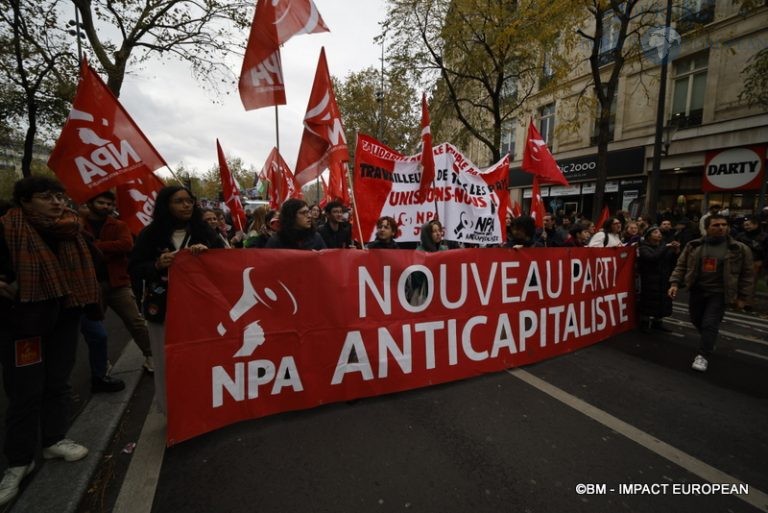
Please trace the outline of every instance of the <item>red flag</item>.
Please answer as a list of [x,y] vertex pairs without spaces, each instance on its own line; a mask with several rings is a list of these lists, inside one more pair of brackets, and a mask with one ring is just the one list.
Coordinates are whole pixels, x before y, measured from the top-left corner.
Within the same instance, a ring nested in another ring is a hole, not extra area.
[[245,231],[246,225],[246,215],[240,199],[240,190],[239,186],[229,170],[221,145],[216,139],[222,189],[225,203],[231,213],[233,224],[238,231]]
[[520,205],[517,201],[513,201],[512,204],[512,215],[516,218],[522,216],[522,211]]
[[349,197],[347,181],[347,164],[349,157],[344,129],[329,73],[324,48],[322,48],[304,122],[304,130],[296,166],[296,181],[302,186],[318,177],[327,167],[330,171],[329,184],[329,192],[333,198],[342,201],[345,205],[349,205]]
[[595,226],[596,230],[600,230],[605,222],[606,221],[607,221],[610,216],[610,212],[609,208],[606,204],[602,210],[599,218]]
[[569,184],[540,134],[531,119],[528,130],[528,134],[524,151],[522,164],[521,168],[525,171],[541,177],[542,182],[559,184],[568,186]]
[[155,174],[151,173],[143,177],[116,186],[117,207],[121,220],[127,224],[132,233],[136,235],[152,221],[156,197],[159,192],[165,185]]
[[248,42],[245,53],[239,84],[241,100],[246,110],[251,110],[267,106],[282,105],[286,103],[279,45],[287,42],[293,35],[329,31],[312,0],[285,0],[278,2],[267,0],[260,0],[255,10]]
[[534,220],[536,228],[543,228],[543,219],[545,210],[541,195],[538,174],[533,179],[533,186],[532,193],[530,215]]
[[127,181],[149,175],[155,170],[167,165],[146,137],[97,74],[84,59],[81,64],[81,76],[71,111],[48,161],[48,165],[67,189],[67,193],[77,202],[82,203],[99,193]]
[[422,145],[421,160],[422,172],[420,185],[421,201],[423,202],[426,197],[426,192],[433,184],[435,177],[435,166],[432,148],[432,139],[428,106],[425,93],[422,94],[422,113],[421,124],[422,130],[421,134],[422,140]]
[[269,155],[259,176],[263,176],[271,185],[269,199],[270,197],[270,208],[275,209],[279,209],[281,204],[286,200],[290,198],[302,198],[301,189],[289,167],[277,149],[273,148]]

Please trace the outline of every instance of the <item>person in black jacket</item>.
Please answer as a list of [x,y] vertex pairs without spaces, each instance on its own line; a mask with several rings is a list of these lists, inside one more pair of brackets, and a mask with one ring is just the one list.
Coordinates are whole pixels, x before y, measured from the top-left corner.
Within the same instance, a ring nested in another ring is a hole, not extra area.
[[377,220],[377,228],[375,240],[366,245],[366,249],[400,249],[395,239],[397,235],[399,227],[397,221],[393,218],[389,216],[383,216]]
[[271,236],[265,247],[275,249],[291,249],[314,250],[327,249],[321,236],[315,231],[310,214],[310,209],[305,201],[297,199],[288,199],[281,207],[279,216],[280,220],[280,227],[277,233]]
[[676,262],[680,249],[680,242],[674,241],[664,244],[662,240],[663,236],[659,227],[654,225],[647,229],[644,237],[639,246],[638,271],[640,278],[640,292],[638,304],[638,309],[641,320],[641,328],[644,332],[651,328],[663,331],[671,331],[663,325],[662,318],[672,315],[672,300],[667,294],[669,279]]
[[325,208],[326,216],[326,222],[317,229],[324,242],[326,248],[348,248],[352,247],[351,231],[351,225],[344,220],[344,209],[342,203],[336,201],[332,201],[327,204]]
[[145,290],[155,293],[151,302],[145,300],[144,311],[151,332],[152,354],[154,355],[156,396],[159,409],[165,412],[164,339],[164,329],[162,324],[165,316],[168,281],[168,271],[179,251],[188,250],[195,256],[209,249],[223,248],[224,244],[217,234],[202,218],[202,212],[190,190],[182,186],[174,185],[165,187],[158,193],[152,221],[137,237],[129,262],[128,270],[131,277],[143,279],[146,283]]

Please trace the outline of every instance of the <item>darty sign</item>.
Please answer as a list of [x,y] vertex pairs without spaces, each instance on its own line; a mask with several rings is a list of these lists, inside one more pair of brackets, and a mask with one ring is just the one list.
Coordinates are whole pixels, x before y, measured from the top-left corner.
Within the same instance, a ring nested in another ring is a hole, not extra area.
[[708,152],[706,159],[702,189],[708,191],[748,190],[759,189],[764,178],[766,152],[765,145],[756,147],[740,148]]

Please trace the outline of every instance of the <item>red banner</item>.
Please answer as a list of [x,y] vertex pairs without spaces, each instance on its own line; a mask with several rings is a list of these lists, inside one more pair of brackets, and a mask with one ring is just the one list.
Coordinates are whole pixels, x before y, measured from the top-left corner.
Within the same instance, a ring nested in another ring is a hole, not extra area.
[[69,195],[78,203],[83,203],[97,194],[118,184],[147,175],[166,164],[147,138],[93,69],[83,60],[81,67],[81,76],[71,111],[48,161],[48,165],[56,174],[65,187]]
[[[535,362],[584,347],[633,328],[635,323],[633,282],[635,251],[623,248],[561,248],[553,249],[471,249],[440,252],[326,250],[321,252],[280,250],[256,251],[211,250],[196,258],[182,251],[171,268],[165,344],[168,406],[167,443],[171,445],[238,421],[357,398],[402,391],[466,378]],[[317,290],[329,291],[334,300],[318,300]]]

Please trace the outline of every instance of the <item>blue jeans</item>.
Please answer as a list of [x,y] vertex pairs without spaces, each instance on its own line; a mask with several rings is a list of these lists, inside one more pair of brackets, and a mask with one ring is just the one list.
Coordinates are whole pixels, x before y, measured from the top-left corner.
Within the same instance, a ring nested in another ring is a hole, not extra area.
[[80,320],[80,330],[88,346],[89,354],[89,360],[91,372],[91,376],[95,378],[101,378],[106,376],[108,355],[107,344],[108,337],[104,326],[103,321],[99,321],[89,320],[84,314]]
[[699,354],[707,358],[711,355],[714,350],[719,330],[719,326],[724,316],[726,306],[724,293],[710,293],[698,289],[694,286],[690,291],[689,302],[689,312],[691,321],[699,332],[701,338],[700,341]]

